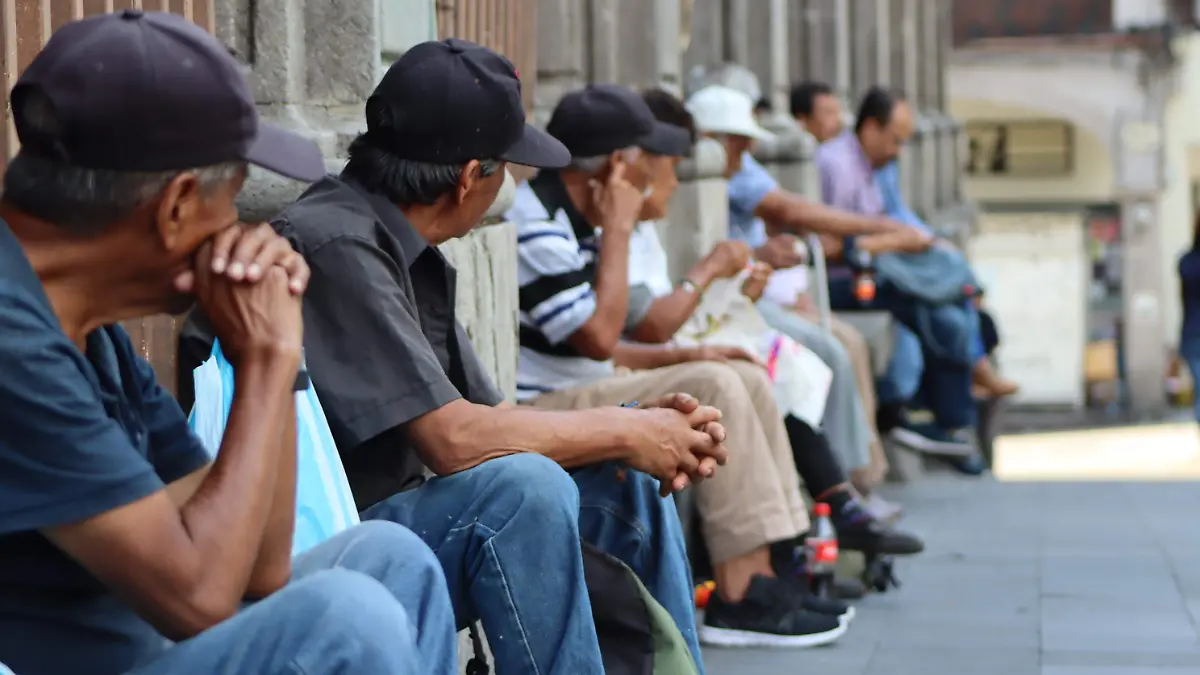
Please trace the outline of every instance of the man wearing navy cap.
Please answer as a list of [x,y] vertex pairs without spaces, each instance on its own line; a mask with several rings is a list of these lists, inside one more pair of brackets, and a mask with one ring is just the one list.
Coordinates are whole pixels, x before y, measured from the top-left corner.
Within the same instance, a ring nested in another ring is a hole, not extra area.
[[[627,501],[622,494],[659,494],[658,478],[668,492],[711,473],[724,459],[719,413],[685,396],[673,396],[645,409],[608,408],[558,413],[506,407],[455,315],[456,273],[435,246],[474,230],[501,188],[507,162],[542,168],[563,167],[571,158],[561,143],[525,123],[519,80],[511,63],[495,52],[458,39],[416,45],[390,68],[366,104],[366,131],[352,142],[345,171],[320,181],[277,218],[275,225],[307,259],[313,275],[303,304],[306,360],[364,518],[400,522],[421,535],[441,559],[460,626],[481,618],[500,672],[587,675],[604,673],[584,575],[580,539],[580,492],[565,469],[623,462],[632,469],[625,483],[613,478],[604,488],[615,504]],[[656,499],[636,539],[624,528],[590,540],[621,558],[646,557],[665,547],[684,557],[679,522],[669,504]],[[181,340],[180,371],[187,372],[206,355],[210,339],[201,316],[192,316]],[[608,203],[640,204],[640,191],[617,176],[601,189]],[[675,583],[691,597],[686,566]],[[634,516],[618,509],[608,515],[611,522]],[[421,463],[437,476],[423,483]]]
[[[358,526],[292,560],[297,451],[293,390],[308,385],[300,376],[301,300],[310,273],[302,257],[268,227],[239,225],[234,201],[251,163],[303,181],[321,178],[324,163],[315,144],[259,121],[249,90],[232,57],[206,32],[176,15],[128,10],[69,23],[55,33],[9,95],[21,148],[6,170],[0,212],[0,661],[23,675],[95,674],[440,673],[457,672],[453,615],[443,575],[431,550],[412,533],[387,522]],[[118,321],[185,309],[195,301],[206,311],[236,371],[236,392],[220,452],[214,462],[190,430],[180,406],[159,385]]]

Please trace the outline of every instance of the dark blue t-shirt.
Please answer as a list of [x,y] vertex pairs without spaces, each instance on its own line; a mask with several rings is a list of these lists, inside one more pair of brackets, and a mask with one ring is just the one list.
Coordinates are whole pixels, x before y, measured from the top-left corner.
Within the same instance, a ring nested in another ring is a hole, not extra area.
[[1200,339],[1200,250],[1192,249],[1181,257],[1178,267],[1182,292],[1183,314],[1181,336],[1183,342],[1195,341]]
[[104,675],[121,673],[163,649],[166,641],[83,568],[39,534],[48,527],[80,521],[147,497],[210,461],[202,445],[191,433],[176,401],[156,383],[152,368],[135,353],[127,333],[118,326],[103,327],[89,335],[86,351],[80,351],[64,334],[39,281],[7,225],[0,220],[0,661],[20,675]]

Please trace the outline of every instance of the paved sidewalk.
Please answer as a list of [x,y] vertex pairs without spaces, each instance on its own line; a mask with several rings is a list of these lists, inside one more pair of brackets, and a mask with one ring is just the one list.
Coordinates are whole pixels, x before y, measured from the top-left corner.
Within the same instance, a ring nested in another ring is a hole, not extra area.
[[[1049,675],[1200,675],[1200,482],[1000,482],[996,479],[970,480],[938,475],[894,493],[907,509],[903,524],[927,537],[928,552],[900,566],[903,589],[861,600],[857,619],[847,636],[835,646],[805,652],[706,650],[709,675]],[[1194,426],[1162,438],[1162,429],[1142,434],[1117,430],[1128,454],[1165,468],[1160,478],[1168,478],[1182,448],[1199,445]],[[1009,456],[1030,452],[1032,442],[1046,454],[1062,454],[1063,463],[1051,475],[1066,476],[1074,463],[1081,477],[1098,473],[1079,446],[1098,440],[1094,437],[1058,438],[1047,447],[1045,438],[1016,437]]]

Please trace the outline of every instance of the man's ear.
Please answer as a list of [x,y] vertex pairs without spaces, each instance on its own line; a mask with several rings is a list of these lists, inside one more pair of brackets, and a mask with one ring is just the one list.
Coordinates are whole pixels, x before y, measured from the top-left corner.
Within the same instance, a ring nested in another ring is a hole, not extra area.
[[474,186],[479,177],[480,167],[480,163],[476,160],[470,160],[465,164],[460,172],[458,183],[455,195],[456,199],[456,203],[460,205],[464,203],[470,191]]
[[164,248],[169,251],[173,251],[180,246],[185,234],[183,230],[184,224],[193,221],[200,207],[201,196],[198,177],[194,173],[184,172],[172,179],[160,193],[160,198],[155,214],[155,228]]

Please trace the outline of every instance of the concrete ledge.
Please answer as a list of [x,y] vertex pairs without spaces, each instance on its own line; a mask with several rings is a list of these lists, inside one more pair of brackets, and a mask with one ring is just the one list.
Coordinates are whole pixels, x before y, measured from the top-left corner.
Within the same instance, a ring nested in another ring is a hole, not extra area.
[[773,139],[757,141],[752,155],[761,163],[806,163],[811,161],[817,145],[815,139],[809,134],[793,119],[781,113],[776,113],[763,121],[762,126],[776,135]]
[[691,181],[723,177],[726,166],[726,157],[724,146],[716,140],[709,138],[700,138],[693,149],[692,156],[685,158],[679,163],[676,173],[679,181]]

